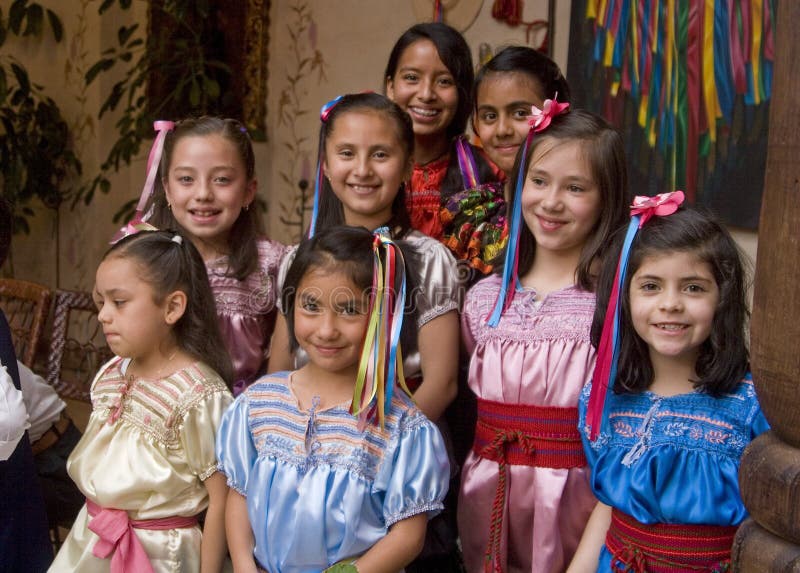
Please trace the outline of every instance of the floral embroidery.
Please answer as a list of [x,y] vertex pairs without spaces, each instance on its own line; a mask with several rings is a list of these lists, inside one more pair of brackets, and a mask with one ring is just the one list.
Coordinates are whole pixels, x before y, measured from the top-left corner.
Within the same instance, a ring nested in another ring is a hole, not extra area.
[[615,421],[612,425],[616,433],[624,437],[630,438],[634,437],[634,432],[632,427],[630,424],[620,421]]
[[705,437],[710,443],[717,444],[721,444],[725,442],[730,436],[730,434],[717,430],[710,430],[706,432]]

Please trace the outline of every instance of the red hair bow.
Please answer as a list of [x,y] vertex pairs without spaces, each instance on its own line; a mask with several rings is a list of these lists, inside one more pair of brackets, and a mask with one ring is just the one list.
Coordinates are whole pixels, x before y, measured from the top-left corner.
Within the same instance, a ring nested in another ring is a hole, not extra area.
[[528,121],[529,125],[534,133],[540,132],[546,129],[550,124],[553,118],[563,113],[568,109],[570,104],[567,102],[561,103],[557,101],[557,92],[553,99],[545,99],[542,110],[535,106],[532,106],[531,115]]
[[640,229],[652,216],[666,216],[676,212],[678,208],[683,202],[685,197],[683,191],[677,190],[677,191],[659,194],[653,197],[643,196],[636,196],[631,207],[631,216],[640,215],[639,226]]

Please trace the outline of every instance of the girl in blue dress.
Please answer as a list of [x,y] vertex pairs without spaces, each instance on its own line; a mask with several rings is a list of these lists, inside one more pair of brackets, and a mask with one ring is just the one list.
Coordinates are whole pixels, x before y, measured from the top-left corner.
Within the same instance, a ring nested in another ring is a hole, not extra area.
[[249,387],[226,413],[218,437],[217,454],[231,490],[226,511],[226,530],[235,571],[265,570],[271,573],[308,573],[326,570],[361,572],[398,572],[421,551],[428,518],[440,512],[450,476],[447,455],[439,431],[414,405],[409,396],[395,388],[395,381],[404,386],[399,345],[405,304],[404,262],[401,251],[385,236],[359,228],[342,226],[322,230],[299,246],[283,286],[282,303],[292,344],[305,350],[310,361],[297,371],[268,374]]
[[728,571],[735,529],[747,516],[738,488],[739,460],[747,444],[769,428],[757,401],[750,375],[745,331],[747,314],[745,275],[739,252],[729,233],[715,220],[690,208],[681,208],[683,192],[636,198],[632,210],[633,218],[622,243],[620,260],[606,260],[600,276],[592,338],[599,351],[593,381],[584,389],[580,403],[580,428],[591,471],[591,486],[599,502],[593,513],[569,571],[628,571],[633,572]]

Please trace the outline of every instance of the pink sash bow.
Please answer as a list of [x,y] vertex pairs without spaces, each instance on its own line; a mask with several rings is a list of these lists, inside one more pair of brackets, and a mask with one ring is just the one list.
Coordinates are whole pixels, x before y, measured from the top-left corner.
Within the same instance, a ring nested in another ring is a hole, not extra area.
[[93,547],[92,554],[101,559],[111,558],[110,573],[154,573],[150,560],[133,529],[164,530],[194,527],[198,521],[196,516],[188,517],[177,516],[165,518],[144,520],[131,520],[125,510],[104,508],[87,499],[87,509],[91,518],[87,527],[100,537]]

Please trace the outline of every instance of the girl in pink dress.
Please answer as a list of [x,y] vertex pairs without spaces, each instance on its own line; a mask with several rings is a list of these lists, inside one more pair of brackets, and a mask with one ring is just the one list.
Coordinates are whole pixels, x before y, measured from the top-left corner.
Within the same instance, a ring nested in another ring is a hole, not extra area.
[[579,392],[591,376],[595,355],[589,339],[595,303],[594,272],[612,233],[624,224],[628,197],[626,169],[621,136],[602,119],[584,111],[567,112],[568,105],[546,99],[543,111],[534,107],[530,130],[518,157],[515,192],[509,204],[509,240],[501,273],[482,280],[467,294],[462,321],[463,338],[470,354],[469,385],[479,399],[475,443],[464,465],[458,509],[459,528],[467,571],[550,572],[563,571],[571,560],[595,501],[589,486],[589,474],[577,429]]
[[219,327],[235,370],[233,389],[235,396],[266,371],[271,338],[277,314],[277,271],[286,246],[262,236],[256,201],[257,184],[253,149],[246,128],[237,120],[206,116],[178,121],[165,137],[163,158],[153,200],[153,224],[160,229],[179,229],[189,236],[203,257],[214,296]]

